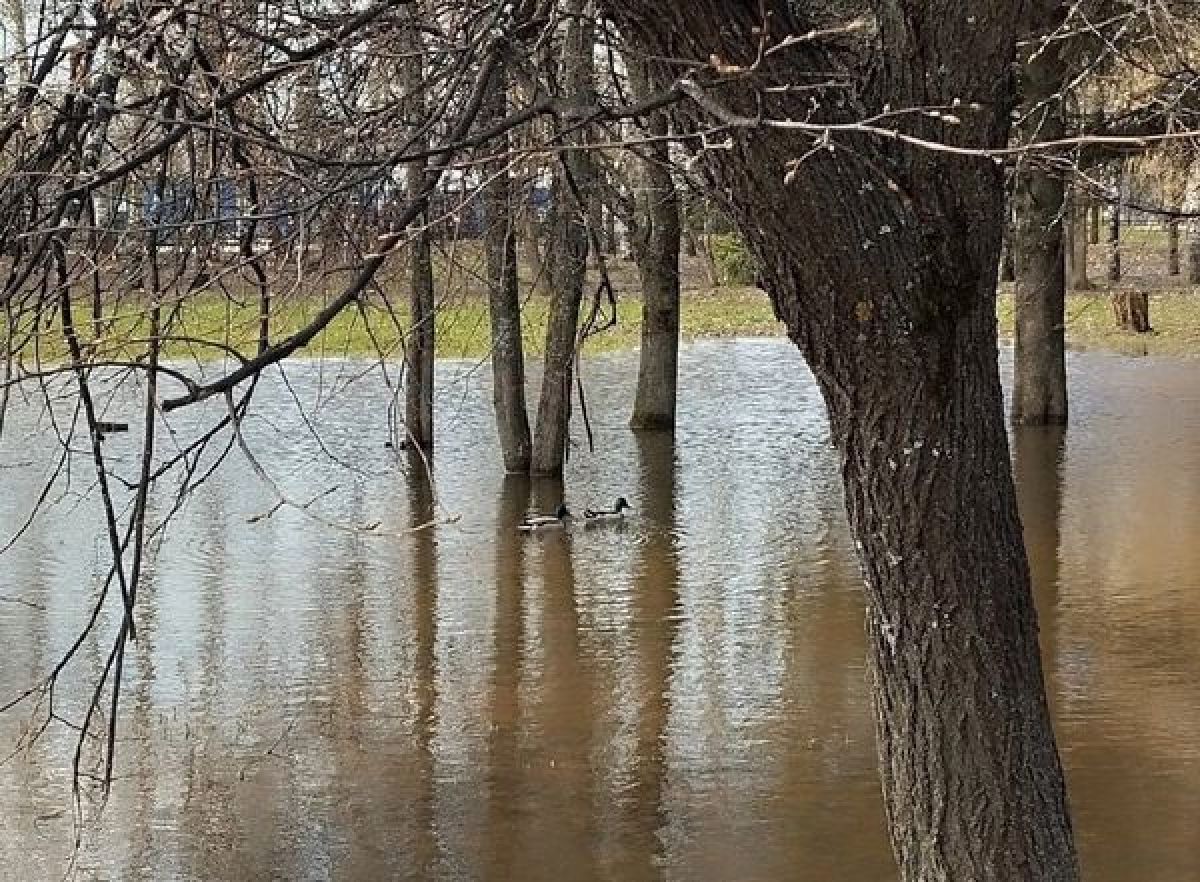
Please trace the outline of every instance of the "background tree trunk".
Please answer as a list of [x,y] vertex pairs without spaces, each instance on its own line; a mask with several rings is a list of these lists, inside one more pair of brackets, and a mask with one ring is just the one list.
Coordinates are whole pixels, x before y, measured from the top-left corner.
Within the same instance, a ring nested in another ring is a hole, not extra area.
[[1007,236],[1002,245],[1000,272],[1000,281],[1008,283],[1016,282],[1016,264],[1010,226],[1010,235]]
[[1068,290],[1085,291],[1094,289],[1088,275],[1089,244],[1088,211],[1081,195],[1076,192],[1071,195],[1072,209],[1070,215],[1071,227],[1068,241],[1071,254],[1070,269],[1068,276]]
[[[1065,188],[1062,175],[1027,161],[1018,171],[1015,193],[1016,223],[1016,272],[1014,366],[1012,417],[1017,424],[1065,424],[1068,415],[1064,325],[1065,270],[1064,243]],[[1060,41],[1046,46],[1034,39],[1022,65],[1023,98],[1025,102],[1024,121],[1019,137],[1022,143],[1061,139],[1066,133],[1060,94],[1067,71],[1065,44]],[[1038,0],[1039,15],[1035,16],[1033,31],[1037,34],[1051,33],[1062,20],[1058,3]]]
[[681,220],[683,247],[683,254],[687,257],[693,258],[698,256],[697,237],[693,221],[694,208],[696,199],[689,186],[685,185],[680,192]]
[[1140,290],[1121,290],[1113,292],[1111,299],[1115,322],[1118,329],[1138,333],[1147,333],[1152,331],[1149,320],[1149,305],[1147,292]]
[[[507,156],[508,136],[502,136],[494,145],[493,152],[497,158],[488,163],[485,174],[489,182],[485,195],[487,222],[485,237],[493,375],[493,405],[505,471],[509,473],[527,473],[531,463],[531,439],[525,395],[525,374],[518,277],[515,221],[512,209],[512,187]],[[491,86],[489,113],[492,119],[502,118],[507,111],[507,79],[503,67],[497,67]]]
[[[430,233],[427,227],[429,215],[423,214],[414,225],[409,255],[410,287],[409,301],[410,325],[405,344],[405,419],[408,443],[425,450],[431,450],[434,440],[433,407],[435,372],[435,302]],[[424,114],[423,78],[421,52],[415,51],[404,63],[404,86],[415,117],[420,120]],[[409,199],[417,198],[425,185],[426,161],[422,159],[409,164],[406,171],[406,188]],[[411,39],[420,40],[415,28]]]
[[1167,253],[1167,273],[1171,276],[1179,276],[1181,271],[1180,250],[1180,222],[1178,218],[1170,218],[1167,223],[1167,234],[1168,238]]
[[1200,224],[1193,220],[1189,224],[1189,230],[1187,246],[1187,263],[1188,267],[1187,278],[1188,283],[1194,285],[1200,284]]
[[[861,138],[851,150],[812,150],[813,139],[778,131],[734,129],[732,150],[702,153],[697,163],[723,197],[757,261],[777,311],[820,383],[842,464],[848,512],[865,576],[869,646],[868,656],[889,830],[904,882],[1076,882],[1078,869],[1041,672],[1034,610],[1013,485],[997,369],[995,294],[1004,198],[1002,177],[992,162]],[[648,57],[710,59],[754,72],[754,82],[725,80],[714,92],[729,112],[692,103],[676,110],[693,128],[732,118],[814,119],[833,124],[867,117],[882,107],[941,106],[967,95],[985,108],[952,127],[913,117],[905,126],[916,135],[961,144],[999,146],[1007,142],[1016,23],[1010,8],[982,0],[966,0],[948,17],[940,4],[878,4],[877,66],[871,92],[851,98],[845,89],[789,91],[807,72],[837,70],[838,56],[816,40],[790,46],[787,53],[758,54],[764,13],[774,35],[807,33],[820,25],[785,0],[668,5],[612,0],[606,7]],[[660,62],[654,72],[661,84],[671,84],[679,66]]]
[[1062,223],[1063,227],[1063,252],[1064,274],[1064,290],[1068,291],[1073,289],[1076,275],[1075,265],[1077,256],[1075,247],[1076,231],[1069,190],[1066,196],[1067,204],[1064,208]]
[[[681,229],[680,202],[671,170],[667,137],[669,129],[666,114],[658,113],[647,122],[647,134],[654,139],[647,147],[648,156],[643,162],[644,198],[644,225],[636,255],[643,299],[641,342],[637,390],[630,425],[637,430],[671,430],[676,426],[677,372],[680,320],[680,261]],[[634,77],[635,90],[640,97],[650,94],[643,73]]]
[[[539,475],[561,475],[566,455],[572,399],[573,364],[576,351],[579,314],[585,281],[589,248],[588,226],[591,212],[593,163],[584,150],[573,150],[563,156],[555,181],[553,230],[551,236],[553,260],[543,376],[532,455],[532,473]],[[562,63],[565,99],[581,106],[589,106],[593,100],[594,36],[591,18],[586,14],[587,0],[569,0]],[[576,144],[587,143],[586,135],[577,132],[566,140]]]
[[1121,226],[1121,216],[1124,203],[1124,167],[1123,162],[1115,175],[1116,179],[1116,197],[1110,208],[1108,244],[1108,258],[1107,277],[1109,281],[1115,283],[1120,281],[1122,276],[1122,268],[1120,244]]
[[1089,244],[1096,245],[1100,243],[1101,213],[1101,206],[1099,201],[1093,200],[1090,204],[1090,221],[1088,227],[1088,238]]

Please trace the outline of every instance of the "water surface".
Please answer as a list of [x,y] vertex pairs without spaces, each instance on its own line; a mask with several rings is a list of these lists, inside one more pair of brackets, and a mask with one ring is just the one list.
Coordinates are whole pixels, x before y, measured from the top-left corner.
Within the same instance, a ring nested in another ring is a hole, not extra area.
[[[860,882],[895,878],[883,824],[863,666],[862,603],[825,416],[813,381],[785,341],[727,341],[684,348],[679,429],[674,442],[625,430],[637,355],[624,353],[587,361],[586,378],[597,451],[576,447],[563,485],[500,478],[485,367],[444,361],[432,487],[422,466],[386,446],[388,391],[366,363],[296,363],[261,384],[246,439],[278,488],[328,523],[276,504],[276,497],[237,450],[188,500],[155,546],[139,606],[140,640],[130,649],[120,727],[118,778],[104,813],[82,825],[77,878],[92,880],[345,880],[416,879],[809,880]],[[1079,354],[1072,359],[1073,425],[1068,433],[1022,432],[1013,445],[1037,590],[1047,671],[1087,878],[1096,882],[1191,882],[1200,874],[1200,478],[1200,364]],[[108,560],[93,480],[83,457],[73,460],[71,481],[0,562],[1,701],[43,677],[82,627]],[[60,879],[77,830],[70,803],[71,731],[55,726],[0,768],[0,879]],[[0,448],[0,543],[20,528],[57,452],[40,401],[16,406]],[[624,527],[528,537],[512,528],[528,507],[550,509],[562,494],[575,510],[627,496],[636,509]],[[55,709],[73,720],[119,623],[111,610],[55,692]],[[48,703],[0,716],[0,747],[6,755]],[[221,413],[219,401],[172,418],[179,443]],[[136,468],[136,438],[113,435],[105,445],[124,474]],[[173,508],[172,486],[162,486],[151,502],[155,523]],[[130,414],[126,393],[114,392],[110,412]]]

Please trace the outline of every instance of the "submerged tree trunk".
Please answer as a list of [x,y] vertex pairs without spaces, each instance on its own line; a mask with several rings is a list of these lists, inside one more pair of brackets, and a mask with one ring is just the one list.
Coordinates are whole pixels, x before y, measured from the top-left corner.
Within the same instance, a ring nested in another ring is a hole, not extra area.
[[[550,299],[542,382],[532,454],[532,473],[540,475],[557,475],[562,472],[567,450],[579,316],[589,252],[588,228],[592,198],[592,161],[583,150],[568,151],[560,162],[555,186],[553,224],[550,248],[553,252]],[[590,20],[585,17],[586,0],[570,0],[562,60],[563,80],[566,98],[584,107],[592,103],[594,35]],[[572,144],[586,144],[586,134],[576,132],[567,139]]]
[[[813,139],[783,131],[733,128],[733,150],[703,153],[697,163],[724,198],[757,260],[778,314],[813,369],[829,409],[833,439],[841,457],[848,513],[865,576],[870,672],[889,831],[904,882],[1076,882],[1078,874],[1064,787],[1045,696],[1029,573],[1018,520],[997,366],[995,291],[1004,199],[1002,175],[990,160],[926,151],[882,139],[853,139],[853,150],[812,150]],[[606,6],[647,58],[717,60],[735,70],[754,70],[753,81],[724,78],[712,101],[682,104],[676,111],[696,128],[733,120],[748,127],[758,115],[838,124],[868,117],[883,107],[943,106],[965,96],[987,109],[965,114],[957,127],[912,117],[905,126],[914,136],[968,146],[1003,146],[1007,139],[1016,25],[1011,10],[983,0],[966,0],[948,17],[940,4],[880,5],[874,91],[853,98],[843,89],[792,91],[807,72],[836,70],[839,56],[814,39],[773,54],[759,52],[764,13],[773,37],[819,31],[820,22],[798,16],[799,4],[778,0],[671,5],[612,0]],[[661,85],[670,84],[680,67],[663,61],[655,67]],[[683,86],[706,85],[712,75],[697,74]]]
[[[421,230],[412,239],[410,261],[411,285],[409,301],[410,315],[410,328],[406,341],[406,426],[409,443],[426,450],[431,449],[434,443],[433,402],[435,363],[435,305],[430,236],[427,230]],[[414,163],[409,170],[409,191],[414,192],[423,185],[417,182],[424,176],[424,162]]]
[[[681,228],[680,203],[671,170],[667,136],[669,130],[666,115],[659,113],[647,123],[647,134],[654,139],[648,147],[648,156],[643,164],[645,212],[640,213],[645,227],[636,233],[639,241],[635,251],[643,298],[641,342],[637,390],[630,424],[634,429],[655,430],[672,430],[675,425],[677,393],[677,371],[680,319],[680,262]],[[648,95],[644,74],[634,78],[641,96]]]
[[[1067,421],[1068,407],[1065,362],[1064,305],[1066,283],[1064,245],[1065,186],[1061,175],[1028,161],[1018,171],[1015,196],[1016,218],[1016,267],[1014,373],[1011,418],[1018,424],[1063,424]],[[1022,66],[1023,97],[1027,108],[1020,138],[1023,143],[1059,140],[1066,134],[1060,92],[1067,72],[1063,43],[1044,44],[1034,39]],[[1034,33],[1051,33],[1062,16],[1045,14],[1035,17]],[[1039,8],[1051,13],[1057,4],[1040,2]]]
[[[528,472],[531,461],[531,439],[525,396],[525,375],[518,274],[515,221],[512,209],[512,188],[507,156],[508,136],[503,136],[491,145],[496,157],[485,170],[488,185],[485,194],[487,225],[485,236],[493,382],[493,406],[505,470],[508,474]],[[501,119],[507,111],[507,79],[503,67],[498,67],[492,82],[489,108],[492,119]]]
[[[427,214],[421,216],[415,225],[409,253],[410,290],[409,299],[410,325],[405,344],[405,421],[408,444],[425,450],[432,449],[434,440],[433,403],[435,360],[435,308],[431,245]],[[411,58],[404,60],[404,82],[407,98],[414,110],[414,118],[422,118],[424,105],[422,64],[420,52],[414,52]],[[424,188],[427,162],[421,159],[409,163],[406,172],[406,189],[409,199],[417,199]],[[414,31],[413,40],[419,39]]]

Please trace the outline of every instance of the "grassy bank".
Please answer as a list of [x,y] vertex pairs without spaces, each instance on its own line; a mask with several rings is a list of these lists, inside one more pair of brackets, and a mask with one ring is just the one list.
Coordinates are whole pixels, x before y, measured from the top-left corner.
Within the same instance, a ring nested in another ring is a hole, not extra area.
[[[1150,318],[1155,332],[1141,335],[1116,330],[1107,290],[1069,295],[1066,307],[1067,345],[1077,349],[1105,350],[1129,354],[1200,355],[1200,289],[1161,289],[1150,294]],[[249,355],[255,351],[258,331],[257,303],[248,298],[243,300],[214,294],[196,294],[171,308],[166,353],[170,358],[219,358],[225,346]],[[783,332],[765,295],[753,288],[695,288],[684,291],[682,307],[682,333],[685,340],[739,336],[778,336]],[[381,353],[392,359],[402,352],[403,329],[410,323],[401,296],[373,296],[360,308],[345,309],[303,352],[311,356],[364,356]],[[473,293],[445,297],[438,305],[436,335],[438,356],[452,358],[483,358],[488,352],[489,331],[486,301]],[[76,311],[82,338],[97,359],[128,360],[144,353],[148,324],[144,307],[132,302],[109,314],[98,339],[92,335],[84,303]],[[637,348],[640,337],[640,300],[627,291],[619,299],[616,324],[589,339],[585,352],[592,353]],[[333,293],[280,299],[272,305],[270,337],[277,341],[308,325]],[[549,299],[536,293],[525,300],[523,329],[526,352],[535,357],[542,354]],[[66,352],[55,320],[38,332],[38,350],[42,361],[59,361]],[[997,310],[1001,337],[1011,338],[1014,312],[1011,286],[1000,292]],[[26,341],[24,361],[32,364],[33,347]]]
[[[200,292],[164,308],[164,356],[172,358],[214,359],[231,349],[250,356],[255,352],[259,333],[258,304],[253,300]],[[373,296],[360,307],[343,310],[301,353],[313,356],[399,356],[410,318],[401,298]],[[765,294],[752,288],[691,289],[683,294],[681,322],[683,339],[741,336],[770,336],[782,333]],[[98,336],[93,330],[86,303],[81,302],[73,309],[82,342],[96,360],[131,360],[144,354],[150,328],[146,305],[132,302],[107,311]],[[488,354],[490,334],[486,301],[474,294],[442,298],[436,312],[436,347],[439,358],[482,358]],[[637,348],[640,338],[640,300],[629,295],[619,298],[616,323],[589,338],[585,351],[590,353]],[[308,325],[328,302],[328,295],[282,298],[271,304],[269,339],[279,341]],[[32,363],[35,354],[43,362],[59,362],[67,353],[55,315],[34,330],[31,322],[19,322],[12,344],[22,349],[26,363]],[[549,300],[541,294],[528,296],[523,306],[523,334],[526,354],[537,357],[543,353]]]
[[[1187,356],[1200,355],[1200,290],[1188,288],[1163,289],[1149,293],[1149,315],[1153,333],[1137,334],[1116,329],[1110,300],[1111,290],[1073,293],[1068,296],[1065,309],[1065,327],[1068,346],[1075,349],[1088,350],[1101,350],[1134,355],[1162,355]],[[997,308],[1001,336],[1012,337],[1014,306],[1011,287],[1001,291]]]

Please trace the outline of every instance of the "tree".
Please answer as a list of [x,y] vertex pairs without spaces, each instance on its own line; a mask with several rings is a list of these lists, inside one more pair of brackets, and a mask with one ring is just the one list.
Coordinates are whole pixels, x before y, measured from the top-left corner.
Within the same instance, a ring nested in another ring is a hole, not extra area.
[[[525,373],[519,293],[515,222],[512,207],[512,184],[507,158],[508,134],[497,136],[491,148],[497,151],[496,158],[486,165],[487,184],[485,193],[487,220],[485,239],[493,380],[493,403],[505,471],[509,473],[527,473],[531,463],[531,439],[525,397]],[[489,107],[491,122],[502,120],[507,110],[507,78],[503,66],[499,66],[490,86]]]
[[[674,428],[676,411],[678,347],[680,324],[680,272],[681,216],[680,202],[670,165],[667,114],[661,112],[652,115],[645,126],[650,139],[642,165],[643,186],[641,224],[633,233],[632,241],[641,284],[642,300],[641,346],[636,396],[630,423],[634,429],[669,430]],[[648,97],[649,87],[636,64],[630,67],[638,97]]]
[[[426,222],[415,226],[410,242],[409,263],[410,284],[409,299],[409,331],[405,347],[405,420],[407,439],[410,444],[425,450],[432,449],[434,438],[433,414],[435,371],[435,302],[431,235]],[[406,93],[415,128],[425,119],[424,75],[417,16],[420,12],[413,10],[408,42],[408,57],[402,62]],[[427,162],[423,157],[409,163],[406,170],[406,194],[411,202],[418,200],[426,185]],[[426,146],[424,138],[417,138],[417,150]]]
[[[1035,156],[1021,160],[1016,183],[1016,268],[1014,374],[1011,415],[1016,424],[1066,424],[1068,412],[1065,358],[1064,301],[1067,281],[1065,270],[1065,187],[1062,171],[1042,165]],[[1034,0],[1030,5],[1030,32],[1033,36],[1021,60],[1023,102],[1020,138],[1024,143],[1061,140],[1066,132],[1063,92],[1068,72],[1068,40],[1054,39],[1068,12],[1067,4],[1054,0]]]
[[1078,291],[1092,290],[1093,286],[1088,276],[1089,235],[1088,224],[1088,209],[1077,186],[1071,190],[1068,199],[1070,210],[1067,216],[1068,226],[1066,230],[1067,242],[1065,250],[1067,258],[1066,284],[1069,290]]
[[[1046,703],[1029,578],[1016,506],[998,375],[994,299],[1004,201],[1003,178],[988,150],[1005,146],[1014,97],[1011,76],[1020,10],[1009,4],[971,0],[953,6],[885,0],[871,4],[875,27],[837,28],[838,3],[708,1],[680,6],[612,0],[604,5],[651,67],[656,81],[689,97],[676,111],[682,131],[722,129],[730,149],[698,152],[697,161],[753,249],[777,312],[810,364],[828,406],[834,442],[842,459],[847,508],[865,576],[869,670],[879,735],[879,755],[890,834],[904,882],[932,880],[1073,880],[1079,878],[1063,780]],[[881,138],[861,122],[891,112],[897,133]]]
[[[568,150],[560,161],[555,179],[553,223],[549,247],[553,254],[550,276],[551,288],[543,373],[532,453],[532,473],[539,475],[561,475],[567,452],[580,309],[586,277],[594,169],[585,149]],[[561,66],[562,91],[568,102],[587,107],[594,102],[594,29],[586,0],[568,0]],[[587,132],[577,129],[563,137],[566,144],[579,148],[587,144]]]

